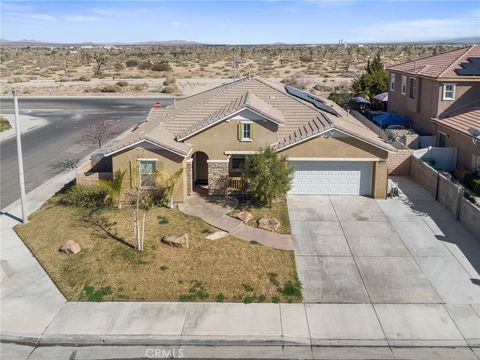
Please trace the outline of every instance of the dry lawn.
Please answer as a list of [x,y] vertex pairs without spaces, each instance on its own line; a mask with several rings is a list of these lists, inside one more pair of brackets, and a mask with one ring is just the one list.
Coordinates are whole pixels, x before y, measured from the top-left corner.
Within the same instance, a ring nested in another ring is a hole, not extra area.
[[[85,220],[90,216],[88,211],[59,205],[47,205],[32,215],[28,224],[16,226],[16,231],[38,259],[68,300],[167,301],[190,300],[218,301],[222,300],[243,302],[262,301],[301,301],[299,297],[285,296],[281,290],[287,281],[293,282],[297,280],[293,252],[278,250],[247,242],[230,237],[215,241],[206,240],[204,236],[215,230],[198,218],[187,216],[175,209],[157,208],[148,211],[144,251],[140,252],[116,240]],[[117,224],[113,226],[117,238],[133,243],[133,230],[131,209],[107,210],[101,212]],[[164,234],[179,234],[187,231],[189,238],[189,249],[172,248],[159,242]],[[59,248],[68,238],[80,243],[82,250],[78,255],[66,255],[59,252]]]
[[271,208],[265,207],[260,207],[252,205],[240,205],[235,209],[227,215],[233,216],[243,211],[247,211],[251,212],[254,218],[247,224],[253,227],[258,227],[258,220],[263,217],[270,218],[275,218],[280,221],[280,226],[277,232],[284,234],[290,234],[290,225],[286,200],[280,200],[273,203]]

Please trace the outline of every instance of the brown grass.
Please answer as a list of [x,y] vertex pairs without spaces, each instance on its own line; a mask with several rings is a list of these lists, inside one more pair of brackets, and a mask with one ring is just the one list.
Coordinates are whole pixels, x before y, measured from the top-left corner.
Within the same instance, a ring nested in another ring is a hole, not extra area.
[[[76,208],[50,204],[32,215],[28,224],[17,226],[15,230],[38,259],[68,300],[88,300],[85,287],[90,286],[97,290],[110,287],[113,292],[104,296],[103,300],[158,301],[178,301],[181,295],[188,294],[194,282],[200,282],[208,293],[205,300],[214,301],[219,293],[223,294],[226,301],[241,301],[248,296],[264,294],[266,302],[277,296],[283,301],[297,301],[301,299],[282,296],[268,273],[275,273],[281,286],[288,281],[295,282],[297,278],[293,253],[252,244],[230,237],[215,241],[205,240],[204,235],[214,230],[200,219],[184,215],[175,209],[155,208],[148,211],[145,241],[145,251],[139,252],[105,234],[84,221],[89,212]],[[133,230],[131,209],[107,210],[101,212],[117,223],[114,227],[118,236],[133,244]],[[186,249],[177,249],[159,243],[164,234],[178,234],[188,232],[190,248]],[[57,250],[68,238],[80,243],[82,250],[78,255],[64,255]],[[168,224],[159,224],[159,216],[168,219]]]
[[251,212],[254,217],[248,224],[253,227],[258,227],[258,220],[263,217],[270,218],[275,218],[280,221],[280,226],[277,232],[284,234],[290,234],[290,224],[289,220],[287,204],[285,199],[274,202],[273,203],[271,208],[266,207],[262,207],[251,205],[240,205],[235,209],[227,215],[233,216],[237,214],[242,211],[247,211]]

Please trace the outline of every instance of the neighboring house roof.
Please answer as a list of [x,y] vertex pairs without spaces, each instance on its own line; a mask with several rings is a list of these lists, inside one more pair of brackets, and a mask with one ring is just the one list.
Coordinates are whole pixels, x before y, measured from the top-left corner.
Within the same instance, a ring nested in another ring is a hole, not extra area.
[[473,103],[451,111],[441,115],[437,118],[432,119],[438,123],[446,126],[458,131],[466,134],[470,136],[469,129],[474,128],[480,131],[480,100]]
[[174,105],[164,108],[152,108],[145,122],[120,142],[115,151],[122,147],[130,146],[142,138],[147,138],[155,142],[161,143],[165,148],[169,146],[179,152],[186,154],[190,149],[188,144],[181,141],[188,141],[188,137],[200,132],[234,114],[246,109],[257,113],[261,116],[278,124],[278,143],[275,147],[279,149],[297,142],[326,130],[335,128],[389,151],[395,151],[395,149],[333,102],[326,100],[322,100],[338,112],[339,117],[317,108],[311,104],[287,93],[283,86],[271,83],[259,78],[255,77],[242,79],[177,101]]
[[480,79],[480,73],[473,75],[462,75],[458,71],[462,69],[468,63],[474,59],[480,57],[480,44],[476,44],[470,46],[454,50],[444,53],[411,61],[404,63],[388,67],[387,70],[411,75],[415,75],[438,79]]
[[378,94],[372,97],[374,98],[372,99],[383,102],[388,102],[388,92],[384,92],[379,94]]

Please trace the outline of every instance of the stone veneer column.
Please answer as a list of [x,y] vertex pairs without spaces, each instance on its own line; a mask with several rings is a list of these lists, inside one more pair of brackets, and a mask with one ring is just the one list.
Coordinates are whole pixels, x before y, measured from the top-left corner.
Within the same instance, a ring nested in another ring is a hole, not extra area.
[[227,195],[228,193],[229,162],[229,160],[207,160],[208,166],[208,187],[209,195]]
[[193,163],[193,159],[190,159],[186,161],[187,182],[187,195],[191,195],[192,194],[193,182],[193,167],[192,169]]

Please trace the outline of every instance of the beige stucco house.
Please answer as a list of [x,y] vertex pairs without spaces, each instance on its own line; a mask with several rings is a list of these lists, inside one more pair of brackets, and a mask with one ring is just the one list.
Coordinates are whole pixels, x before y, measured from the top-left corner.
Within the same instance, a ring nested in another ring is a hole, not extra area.
[[474,143],[468,130],[472,128],[480,129],[480,121],[478,109],[480,98],[480,44],[471,46],[389,67],[390,79],[388,98],[388,111],[397,113],[408,118],[411,122],[411,126],[421,135],[436,135],[436,145],[442,147],[446,146],[458,148],[458,166],[473,170],[480,166],[480,161],[478,145]]
[[207,187],[211,195],[226,195],[237,187],[242,170],[248,169],[249,159],[262,148],[268,146],[287,157],[294,174],[290,193],[295,194],[328,194],[361,195],[384,198],[387,191],[387,159],[390,152],[396,150],[342,109],[330,101],[303,95],[304,99],[287,91],[285,87],[254,77],[240,80],[177,101],[172,105],[165,108],[152,108],[146,120],[124,138],[105,150],[102,166],[93,166],[100,172],[103,165],[111,172],[125,169],[127,186],[150,186],[153,172],[161,170],[171,174],[183,168],[182,175],[175,188],[173,198],[175,202],[183,202],[199,186]]

